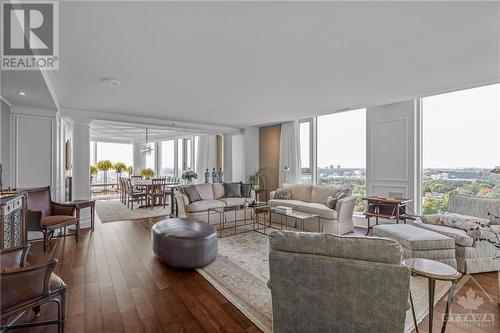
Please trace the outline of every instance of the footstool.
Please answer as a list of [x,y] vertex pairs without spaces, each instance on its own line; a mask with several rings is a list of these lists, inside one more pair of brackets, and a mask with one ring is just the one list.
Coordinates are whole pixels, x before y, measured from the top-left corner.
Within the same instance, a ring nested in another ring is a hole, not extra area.
[[202,221],[184,218],[173,218],[160,221],[153,225],[151,232],[152,244],[153,250],[158,259],[168,265],[178,268],[193,268],[206,266],[214,260],[217,254],[218,246],[218,242],[217,233],[215,228]]
[[387,224],[372,227],[374,236],[391,238],[397,241],[403,247],[403,259],[412,258],[421,258],[430,259],[444,263],[456,269],[457,265],[455,257],[455,243],[454,239],[432,231],[420,228],[407,224]]

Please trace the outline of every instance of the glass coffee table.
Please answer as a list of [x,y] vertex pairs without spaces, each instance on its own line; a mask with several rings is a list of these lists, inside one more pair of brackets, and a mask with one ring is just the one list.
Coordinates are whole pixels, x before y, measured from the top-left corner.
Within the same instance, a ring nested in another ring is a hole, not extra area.
[[[219,226],[217,230],[219,238],[234,235],[240,233],[248,232],[254,230],[254,207],[241,205],[235,205],[237,206],[232,206],[213,208],[208,208],[208,224],[210,224],[210,216],[214,214],[214,213],[219,215]],[[231,216],[234,211],[234,219],[229,221],[227,219],[227,215],[231,213]],[[243,219],[237,219],[239,212],[243,212]],[[229,230],[233,230],[233,233],[228,232]]]
[[[265,234],[266,229],[269,228],[281,230],[287,230],[288,226],[287,222],[288,218],[292,218],[299,222],[302,231],[305,231],[304,228],[305,221],[311,219],[317,219],[318,228],[318,232],[322,232],[322,227],[320,217],[318,214],[309,213],[293,210],[290,212],[284,212],[271,207],[267,205],[265,206],[255,208],[255,222],[254,231],[256,231]],[[271,214],[275,214],[279,216],[279,222],[271,222]]]

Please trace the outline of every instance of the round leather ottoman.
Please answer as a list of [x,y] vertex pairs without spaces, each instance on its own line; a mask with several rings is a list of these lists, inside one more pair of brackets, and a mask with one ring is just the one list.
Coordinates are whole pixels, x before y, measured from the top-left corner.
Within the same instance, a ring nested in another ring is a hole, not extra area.
[[217,254],[218,246],[218,239],[216,229],[212,226],[204,222],[196,220],[184,218],[180,219],[176,218],[161,220],[152,226],[151,233],[153,250],[158,259],[171,266],[179,268],[193,268],[206,266],[214,260]]

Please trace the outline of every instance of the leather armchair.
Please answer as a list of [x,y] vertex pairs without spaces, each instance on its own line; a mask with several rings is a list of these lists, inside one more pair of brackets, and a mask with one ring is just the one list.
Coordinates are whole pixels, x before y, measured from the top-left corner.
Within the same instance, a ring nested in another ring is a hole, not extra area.
[[28,189],[25,190],[27,197],[27,227],[28,231],[39,231],[43,233],[44,248],[44,252],[48,251],[50,239],[54,236],[54,230],[65,228],[64,237],[66,234],[66,227],[72,225],[76,225],[75,238],[77,242],[80,230],[79,219],[77,215],[77,208],[75,204],[70,204],[58,203],[51,200],[50,186],[45,187]]
[[[0,304],[1,320],[2,324],[1,329],[2,332],[12,329],[46,325],[58,325],[59,332],[64,332],[65,310],[65,293],[67,288],[65,284],[58,276],[52,272],[57,263],[55,259],[43,264],[31,266],[27,266],[26,258],[30,245],[0,251],[0,260],[2,267],[0,274],[1,281],[0,288],[1,295]],[[37,317],[39,313],[41,305],[51,302],[55,302],[58,307],[58,316],[57,320],[50,320],[30,322],[14,324],[26,311],[34,310]]]

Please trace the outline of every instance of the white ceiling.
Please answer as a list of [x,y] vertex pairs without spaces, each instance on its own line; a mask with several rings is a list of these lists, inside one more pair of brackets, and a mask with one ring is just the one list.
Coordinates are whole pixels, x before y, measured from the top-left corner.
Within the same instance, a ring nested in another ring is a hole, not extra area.
[[[139,115],[164,119],[239,127],[269,123],[327,113],[348,107],[355,108],[382,104],[500,81],[500,2],[494,2],[279,2],[72,2],[60,2],[60,70],[49,73],[61,107],[129,115]],[[121,85],[115,88],[103,85],[100,81],[104,76],[121,80]]]

